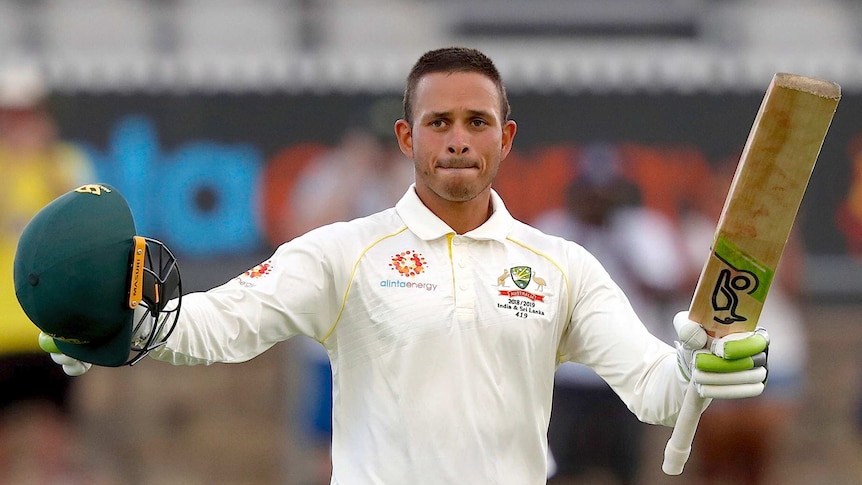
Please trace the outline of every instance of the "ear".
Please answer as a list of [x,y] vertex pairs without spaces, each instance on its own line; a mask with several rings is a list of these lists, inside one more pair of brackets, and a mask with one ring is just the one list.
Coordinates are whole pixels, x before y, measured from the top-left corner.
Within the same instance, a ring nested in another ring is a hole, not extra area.
[[517,129],[517,125],[514,120],[506,120],[502,127],[502,135],[501,160],[507,157],[511,150]]
[[413,158],[413,150],[412,127],[405,119],[400,119],[395,122],[394,128],[400,149],[404,155],[411,159]]

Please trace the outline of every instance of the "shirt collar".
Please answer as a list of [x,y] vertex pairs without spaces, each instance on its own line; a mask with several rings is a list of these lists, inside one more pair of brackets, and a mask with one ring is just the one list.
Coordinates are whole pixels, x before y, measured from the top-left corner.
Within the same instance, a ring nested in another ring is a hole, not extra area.
[[[424,240],[432,240],[456,232],[426,207],[419,198],[415,190],[415,185],[413,183],[394,208],[410,230],[420,238]],[[491,197],[492,213],[489,219],[479,227],[462,236],[477,239],[504,240],[510,231],[514,220],[506,208],[501,197],[491,188]]]

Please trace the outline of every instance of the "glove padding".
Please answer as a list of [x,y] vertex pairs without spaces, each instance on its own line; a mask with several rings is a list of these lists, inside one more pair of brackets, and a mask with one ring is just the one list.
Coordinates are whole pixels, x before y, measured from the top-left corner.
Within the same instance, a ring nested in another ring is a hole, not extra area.
[[769,338],[765,329],[759,328],[752,332],[735,333],[719,338],[710,338],[701,325],[688,319],[688,311],[677,313],[674,319],[674,326],[681,341],[676,342],[680,370],[685,380],[693,380],[698,393],[702,398],[734,399],[758,396],[764,391],[767,378],[767,361]]
[[75,377],[82,375],[88,371],[92,366],[92,364],[75,359],[64,354],[58,349],[52,337],[41,331],[38,339],[40,348],[49,354],[54,362],[62,366],[63,370],[67,375]]

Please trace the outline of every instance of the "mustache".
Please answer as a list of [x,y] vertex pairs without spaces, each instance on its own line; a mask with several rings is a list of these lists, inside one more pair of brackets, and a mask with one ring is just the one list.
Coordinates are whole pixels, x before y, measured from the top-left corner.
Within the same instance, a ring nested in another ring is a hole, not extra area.
[[436,165],[440,168],[474,168],[479,167],[479,163],[475,159],[461,156],[462,157],[452,157],[438,160]]

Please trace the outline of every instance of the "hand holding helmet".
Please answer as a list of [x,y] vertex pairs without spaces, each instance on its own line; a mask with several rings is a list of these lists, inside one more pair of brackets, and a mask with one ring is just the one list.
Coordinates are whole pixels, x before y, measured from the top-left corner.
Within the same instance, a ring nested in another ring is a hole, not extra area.
[[62,367],[64,372],[68,375],[73,377],[83,375],[91,368],[92,364],[75,359],[64,354],[59,350],[53,338],[41,331],[38,338],[40,348],[49,353],[53,361]]
[[182,291],[179,270],[174,257],[165,245],[156,240],[136,235],[134,222],[128,204],[116,189],[101,183],[80,187],[56,199],[45,207],[30,222],[20,237],[14,264],[14,275],[16,295],[24,311],[45,336],[40,338],[40,345],[68,372],[85,372],[90,367],[77,365],[81,363],[115,367],[134,364],[166,341],[175,326],[179,313]]
[[[134,362],[128,362],[132,365],[145,355],[144,349],[151,350],[157,346],[148,346],[145,342],[152,342],[157,340],[163,343],[163,339],[157,338],[158,329],[165,329],[165,325],[157,325],[155,319],[145,306],[141,305],[134,310],[134,320],[136,324],[132,339],[131,347],[133,351],[139,351]],[[92,363],[76,359],[65,354],[58,348],[53,338],[44,332],[40,332],[38,339],[40,348],[49,354],[54,362],[62,366],[64,373],[72,377],[76,377],[84,374],[92,367]]]

